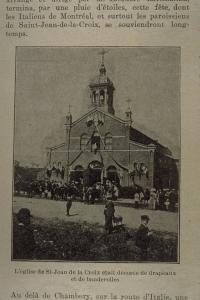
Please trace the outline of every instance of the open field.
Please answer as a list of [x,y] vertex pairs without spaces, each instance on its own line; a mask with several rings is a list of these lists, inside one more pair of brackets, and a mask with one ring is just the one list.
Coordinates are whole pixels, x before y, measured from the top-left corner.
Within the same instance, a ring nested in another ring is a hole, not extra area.
[[[68,217],[65,216],[66,205],[66,201],[60,201],[32,198],[18,197],[14,197],[13,207],[13,211],[16,213],[20,208],[24,207],[29,208],[33,216],[39,217],[44,219],[48,219],[57,218],[61,220],[66,220],[70,222],[83,222],[85,221],[92,224],[96,224],[97,223],[102,226],[104,225],[104,205],[99,204],[97,205],[89,205],[79,202],[73,202],[70,212],[72,216]],[[135,209],[131,207],[124,207],[116,206],[115,209],[115,214],[123,216],[123,222],[127,227],[132,228],[137,228],[140,223],[140,216],[143,214],[148,214],[150,218],[149,226],[152,230],[169,232],[178,233],[178,214],[170,212],[162,211],[157,210],[155,211],[144,209]]]
[[[73,203],[70,217],[65,217],[65,209],[66,203],[62,201],[47,200],[43,199],[14,197],[13,208],[14,215],[22,207],[29,208],[33,216],[32,223],[37,246],[34,253],[34,259],[39,260],[59,260],[82,261],[141,261],[141,254],[139,248],[135,246],[135,238],[137,229],[140,223],[140,216],[147,213],[151,219],[151,228],[154,232],[149,248],[147,260],[154,262],[177,262],[177,244],[178,217],[177,213],[172,213],[160,211],[152,211],[141,209],[135,209],[131,207],[116,207],[116,214],[124,216],[124,226],[115,229],[113,233],[109,235],[105,233],[104,228],[104,213],[103,215],[104,205],[99,204],[89,205],[78,202]],[[14,227],[16,223],[16,219],[14,217]]]

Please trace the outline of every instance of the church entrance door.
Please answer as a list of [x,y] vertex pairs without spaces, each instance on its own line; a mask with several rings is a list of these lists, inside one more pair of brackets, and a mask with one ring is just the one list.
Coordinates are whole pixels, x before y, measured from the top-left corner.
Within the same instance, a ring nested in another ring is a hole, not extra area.
[[101,182],[102,169],[103,167],[102,163],[98,161],[92,161],[88,166],[88,185],[92,186],[94,184],[98,182]]
[[107,169],[107,179],[111,181],[112,182],[113,182],[118,185],[120,184],[120,181],[117,170],[115,166],[109,166]]
[[74,181],[80,183],[81,183],[83,179],[84,169],[81,165],[77,165],[74,169],[70,174],[70,181]]

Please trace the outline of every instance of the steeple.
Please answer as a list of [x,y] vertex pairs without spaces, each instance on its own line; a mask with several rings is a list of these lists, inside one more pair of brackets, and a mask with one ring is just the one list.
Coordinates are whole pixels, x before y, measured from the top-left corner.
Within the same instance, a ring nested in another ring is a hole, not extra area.
[[101,76],[105,76],[106,74],[106,69],[104,64],[101,64],[99,71]]
[[69,105],[68,113],[67,113],[66,117],[66,121],[65,125],[67,126],[71,126],[72,122],[71,107],[71,105]]
[[109,113],[114,114],[113,101],[113,93],[115,89],[113,84],[112,82],[106,74],[106,69],[104,63],[104,57],[107,52],[103,48],[102,51],[98,54],[102,55],[101,64],[100,63],[99,73],[90,83],[89,85],[90,89],[90,98],[91,102],[90,107],[95,108],[93,107],[98,107],[105,111]]
[[107,53],[109,52],[104,50],[106,49],[102,49],[102,51],[98,53],[101,55],[102,55],[102,59],[100,69],[99,70],[101,75],[106,75],[106,69],[104,63],[104,57],[106,53]]
[[126,101],[128,103],[128,107],[125,113],[125,119],[128,125],[131,126],[133,122],[132,116],[132,112],[130,107],[130,103],[132,100],[128,98]]

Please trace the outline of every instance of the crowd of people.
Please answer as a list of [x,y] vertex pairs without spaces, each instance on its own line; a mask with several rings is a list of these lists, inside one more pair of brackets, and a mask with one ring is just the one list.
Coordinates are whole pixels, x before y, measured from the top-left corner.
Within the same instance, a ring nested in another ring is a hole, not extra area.
[[36,180],[32,182],[25,184],[15,184],[15,195],[23,195],[27,196],[31,198],[35,196],[42,198],[54,200],[66,200],[69,193],[73,193],[75,197],[80,199],[80,200],[89,204],[93,204],[97,201],[108,199],[117,200],[119,196],[119,189],[115,183],[108,180],[103,184],[99,182],[96,183],[91,186],[87,186],[80,182],[72,181],[69,183],[58,181],[40,180]]
[[[105,221],[104,226],[106,234],[112,234],[118,228],[124,228],[122,223],[123,217],[115,215],[115,200],[117,200],[119,196],[119,187],[113,182],[108,180],[102,185],[99,181],[92,186],[85,186],[80,182],[70,182],[69,184],[55,181],[35,181],[30,183],[25,189],[19,188],[19,186],[15,187],[15,193],[20,194],[21,192],[30,197],[38,196],[47,199],[58,200],[62,200],[66,201],[66,216],[70,216],[70,210],[74,200],[78,197],[86,204],[93,204],[99,200],[105,202],[104,213],[104,217]],[[144,189],[137,186],[133,195],[132,195],[134,207],[156,210],[155,209],[175,211],[178,200],[178,196],[176,190],[162,189],[156,190],[155,188],[142,190]],[[33,232],[30,229],[30,224],[31,214],[29,210],[25,208],[21,208],[17,214],[18,225],[14,227],[13,239],[14,237],[14,254],[13,258],[17,258],[28,259],[32,257],[34,250],[35,244]],[[146,260],[148,256],[148,249],[152,233],[148,227],[149,218],[148,215],[141,215],[141,224],[137,231],[135,245],[140,248],[141,260]]]
[[157,210],[157,209],[161,210],[172,211],[172,212],[176,211],[178,204],[178,195],[176,190],[174,189],[159,189],[157,190],[154,188],[150,189],[145,189],[144,191],[141,189],[136,191],[134,195],[133,201],[135,208],[147,208],[153,210]]
[[[98,182],[90,186],[85,185],[81,182],[76,181],[72,181],[68,183],[60,181],[38,180],[32,181],[34,182],[23,184],[15,184],[15,195],[23,195],[27,196],[31,198],[35,196],[37,197],[54,200],[66,200],[68,194],[73,194],[75,199],[76,198],[88,204],[93,204],[98,201],[104,202],[109,199],[113,200],[117,200],[120,196],[124,197],[120,193],[120,188],[114,181],[106,180],[104,183]],[[133,206],[136,208],[144,208],[154,210],[164,210],[173,212],[177,210],[178,200],[178,192],[174,189],[154,189],[156,188],[148,189],[149,188],[144,189],[136,186],[130,193],[129,198],[133,199]]]

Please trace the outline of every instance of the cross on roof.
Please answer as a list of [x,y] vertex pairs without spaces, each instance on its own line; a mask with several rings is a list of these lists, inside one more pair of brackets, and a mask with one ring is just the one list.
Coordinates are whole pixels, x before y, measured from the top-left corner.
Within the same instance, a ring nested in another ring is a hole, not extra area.
[[130,108],[130,104],[132,101],[133,100],[129,98],[125,101],[128,103],[129,108]]
[[104,64],[104,58],[105,54],[109,52],[110,51],[106,50],[104,48],[97,54],[102,55],[102,64]]
[[125,101],[129,104],[132,102],[132,99],[129,98]]

